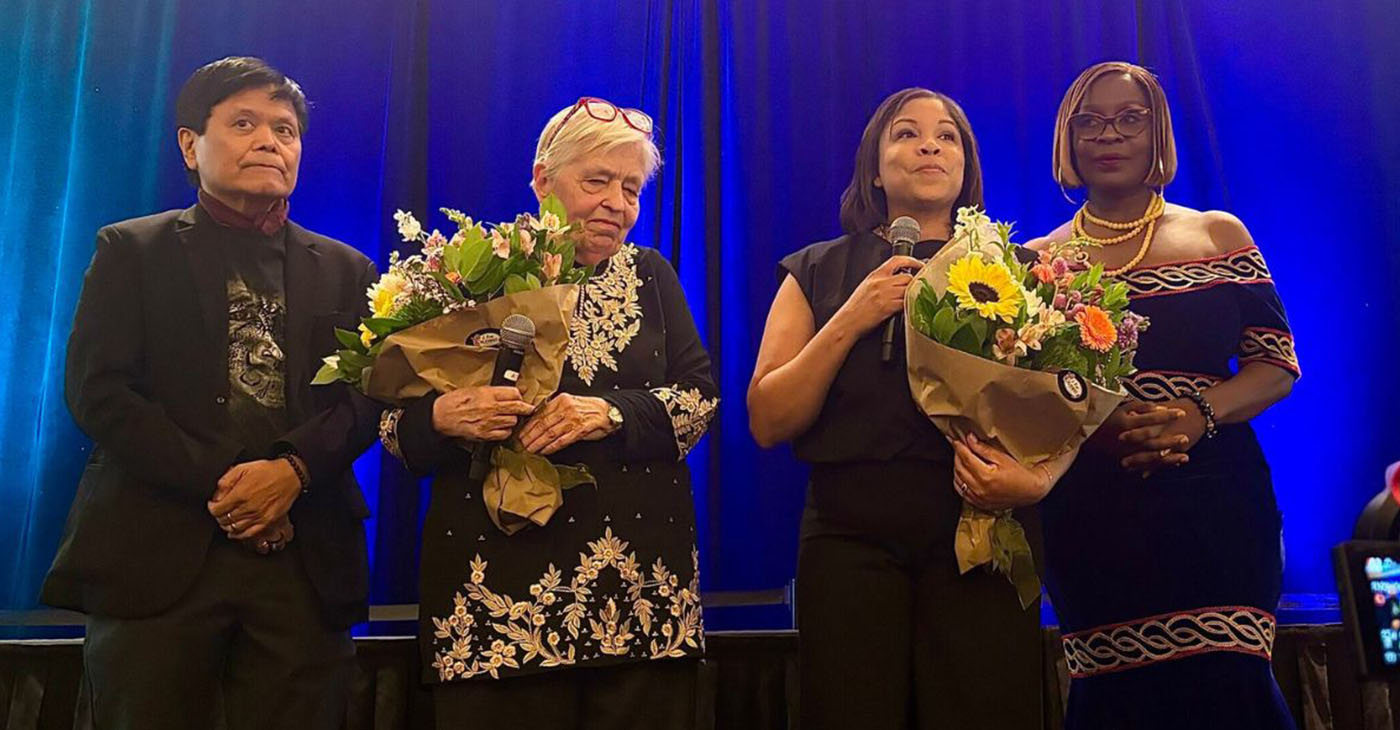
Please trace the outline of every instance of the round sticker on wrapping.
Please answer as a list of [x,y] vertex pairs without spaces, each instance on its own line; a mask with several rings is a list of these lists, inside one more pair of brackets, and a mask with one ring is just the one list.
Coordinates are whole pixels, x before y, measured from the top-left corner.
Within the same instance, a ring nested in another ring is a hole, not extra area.
[[498,329],[490,328],[485,328],[472,333],[465,340],[466,344],[473,347],[493,349],[498,349],[500,346],[500,333]]
[[1084,401],[1088,394],[1088,387],[1083,377],[1071,370],[1063,370],[1058,375],[1058,387],[1063,397],[1069,402],[1076,403]]

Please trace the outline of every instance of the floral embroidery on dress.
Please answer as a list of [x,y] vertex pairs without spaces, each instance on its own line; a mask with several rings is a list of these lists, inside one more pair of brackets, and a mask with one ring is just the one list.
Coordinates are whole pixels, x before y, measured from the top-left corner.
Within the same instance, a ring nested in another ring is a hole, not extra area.
[[[698,577],[698,552],[692,547],[692,577],[685,586],[658,558],[648,572],[628,550],[629,544],[616,537],[608,527],[601,539],[588,543],[589,553],[582,553],[568,585],[561,571],[551,563],[540,579],[529,587],[530,598],[517,600],[485,586],[488,563],[478,555],[470,562],[470,579],[453,598],[453,612],[446,617],[432,617],[435,642],[449,644],[435,653],[432,664],[442,682],[486,674],[497,679],[502,669],[517,669],[534,661],[542,668],[573,665],[579,660],[578,645],[586,638],[593,641],[604,655],[655,659],[687,656],[687,649],[704,650]],[[620,595],[597,595],[594,591],[601,571],[616,570],[624,589]]]
[[1300,374],[1300,367],[1291,333],[1281,330],[1263,327],[1248,327],[1242,332],[1238,351],[1241,364],[1256,361],[1267,362],[1287,370],[1296,376]]
[[385,410],[381,416],[379,423],[379,438],[386,451],[398,460],[403,461],[403,457],[397,433],[397,426],[403,415],[405,409],[399,408],[391,408]]
[[618,364],[615,356],[621,354],[640,331],[642,311],[639,303],[638,290],[642,285],[637,273],[635,260],[639,249],[629,242],[608,260],[606,271],[589,279],[585,285],[571,326],[568,356],[579,377],[585,384],[590,385],[600,368],[605,367],[617,372]]
[[671,419],[678,451],[678,459],[683,459],[698,442],[706,431],[719,403],[719,397],[707,398],[696,388],[681,388],[661,387],[650,391],[665,407]]

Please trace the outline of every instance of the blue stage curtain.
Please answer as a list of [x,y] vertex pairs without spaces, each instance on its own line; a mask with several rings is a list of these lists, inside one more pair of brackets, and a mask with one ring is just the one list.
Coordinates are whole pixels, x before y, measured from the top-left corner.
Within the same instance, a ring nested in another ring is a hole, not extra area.
[[[1291,397],[1257,419],[1285,514],[1289,592],[1332,591],[1326,549],[1348,535],[1357,510],[1380,486],[1380,470],[1400,455],[1396,372],[1400,262],[1400,12],[1384,1],[1236,3],[1178,0],[1091,3],[1062,0],[822,2],[672,0],[453,2],[442,0],[321,2],[128,0],[124,2],[12,0],[0,14],[0,287],[0,605],[29,607],[55,548],[88,445],[65,413],[61,378],[67,329],[96,228],[107,222],[189,204],[171,125],[174,90],[195,66],[228,54],[261,55],[300,81],[313,101],[302,178],[291,212],[300,223],[358,246],[382,265],[397,244],[388,216],[398,207],[426,214],[444,204],[496,219],[534,206],[527,182],[537,134],[552,113],[587,94],[642,108],[655,117],[665,164],[646,192],[634,240],[661,250],[677,267],[715,362],[725,398],[709,438],[692,454],[705,588],[740,589],[778,586],[792,577],[805,472],[784,448],[763,452],[748,437],[745,393],[782,254],[838,234],[837,206],[864,122],[884,95],[913,84],[945,91],[965,105],[981,144],[991,216],[1018,221],[1022,239],[1047,232],[1075,210],[1050,179],[1050,139],[1059,97],[1081,68],[1102,59],[1133,59],[1160,73],[1172,104],[1181,160],[1170,201],[1232,211],[1245,221],[1268,258],[1290,309],[1305,373]],[[377,516],[370,522],[375,601],[414,601],[423,488],[376,448],[356,465]]]

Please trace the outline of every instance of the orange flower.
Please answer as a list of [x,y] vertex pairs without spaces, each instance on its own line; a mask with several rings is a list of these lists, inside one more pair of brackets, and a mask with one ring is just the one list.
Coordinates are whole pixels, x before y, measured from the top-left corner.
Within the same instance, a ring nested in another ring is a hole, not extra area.
[[1032,267],[1031,271],[1039,282],[1044,283],[1049,283],[1055,280],[1055,274],[1054,270],[1049,264],[1043,263],[1038,263]]
[[1084,346],[1099,352],[1108,352],[1116,342],[1118,334],[1107,312],[1096,306],[1087,306],[1074,318],[1080,329],[1081,342]]

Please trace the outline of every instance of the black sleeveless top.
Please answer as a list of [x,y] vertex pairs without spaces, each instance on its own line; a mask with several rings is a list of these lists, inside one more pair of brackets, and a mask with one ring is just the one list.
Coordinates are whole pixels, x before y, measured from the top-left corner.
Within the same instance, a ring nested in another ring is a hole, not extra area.
[[[908,386],[902,328],[897,331],[894,355],[889,363],[880,362],[881,342],[884,325],[874,328],[855,342],[832,383],[817,420],[793,444],[797,459],[814,465],[864,461],[921,460],[952,464],[953,452],[946,439],[914,403]],[[813,313],[815,328],[821,330],[867,275],[891,257],[891,245],[873,233],[863,232],[808,246],[782,259],[778,268],[779,281],[791,274],[799,285]],[[915,244],[914,257],[927,260],[946,242],[926,241]]]

